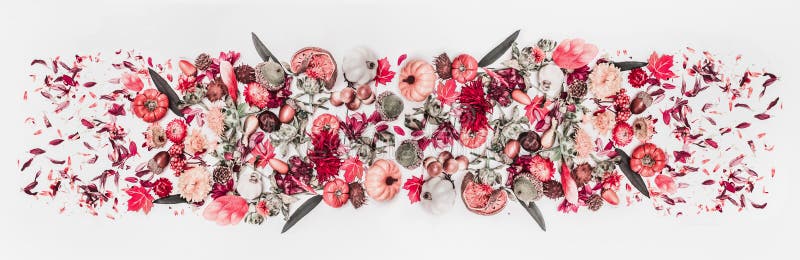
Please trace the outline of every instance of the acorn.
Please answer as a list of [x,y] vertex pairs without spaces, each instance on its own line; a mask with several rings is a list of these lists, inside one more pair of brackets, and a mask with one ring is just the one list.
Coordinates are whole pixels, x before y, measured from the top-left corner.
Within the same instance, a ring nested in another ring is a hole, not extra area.
[[373,92],[369,84],[365,84],[360,86],[359,86],[356,91],[356,95],[358,99],[365,100],[372,96]]
[[282,123],[288,123],[292,121],[296,113],[296,111],[294,107],[288,104],[284,104],[279,111],[279,121]]
[[462,155],[459,156],[455,158],[457,159],[459,170],[463,170],[467,169],[469,164],[469,160],[466,156]]
[[618,205],[619,203],[619,198],[614,190],[608,189],[604,189],[601,194],[602,198],[607,202],[612,205]]
[[[540,135],[534,131],[528,131],[526,132],[522,132],[518,137],[518,141],[519,145],[525,150],[532,153],[537,151],[542,148]],[[518,154],[518,148],[517,151]]]
[[648,93],[644,91],[641,91],[632,99],[630,103],[630,107],[629,107],[632,114],[640,114],[645,111],[648,107],[652,105],[653,100],[652,96]]
[[440,152],[437,159],[441,162],[443,163],[452,158],[453,158],[452,154],[448,151],[443,151],[441,152]]
[[[280,120],[273,112],[269,111],[264,111],[258,115],[259,127],[265,132],[270,133],[276,131],[280,128],[281,122],[284,120]],[[283,109],[281,109],[281,115],[284,115]]]
[[452,175],[458,172],[459,170],[459,163],[456,159],[450,158],[452,159],[448,159],[444,164],[444,171],[448,174]]
[[530,96],[529,96],[523,91],[519,89],[516,89],[511,92],[512,99],[519,103],[523,105],[528,105],[532,102]]
[[444,169],[442,163],[441,163],[437,161],[434,161],[432,162],[426,166],[426,170],[429,176],[431,177],[435,177],[442,173]]
[[351,96],[351,101],[346,103],[347,108],[352,111],[354,111],[358,109],[361,105],[361,100],[358,99],[353,96]]
[[331,92],[330,98],[330,102],[333,106],[338,107],[344,104],[344,103],[341,97],[341,93],[337,91],[335,92]]
[[161,151],[154,155],[154,157],[148,162],[147,166],[148,170],[149,170],[155,174],[161,174],[165,168],[169,163],[171,157],[170,156],[168,152],[164,151]]
[[506,144],[503,150],[504,155],[508,157],[509,159],[513,159],[516,158],[519,153],[521,147],[520,142],[514,139],[510,139]]
[[341,98],[343,103],[348,103],[352,102],[355,98],[355,90],[351,88],[347,87],[340,91]]

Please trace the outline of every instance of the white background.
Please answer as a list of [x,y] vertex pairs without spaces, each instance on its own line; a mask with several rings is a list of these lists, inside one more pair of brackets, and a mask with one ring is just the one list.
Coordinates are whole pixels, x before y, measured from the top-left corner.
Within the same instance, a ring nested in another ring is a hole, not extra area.
[[[3,112],[4,118],[2,152],[5,158],[0,185],[0,258],[5,259],[145,259],[284,259],[288,258],[353,259],[509,258],[515,259],[554,258],[676,259],[689,258],[796,258],[790,247],[797,246],[796,156],[797,137],[797,49],[798,7],[790,2],[757,1],[708,3],[697,1],[620,2],[526,1],[519,3],[464,1],[399,1],[389,4],[286,2],[270,4],[222,4],[191,1],[127,1],[119,4],[18,1],[4,4],[0,15],[2,31]],[[192,213],[174,218],[167,210],[154,210],[150,215],[128,214],[115,221],[78,213],[61,215],[42,201],[36,201],[19,191],[30,179],[19,173],[18,160],[25,158],[31,136],[22,119],[43,109],[22,103],[22,92],[29,87],[29,64],[32,59],[133,48],[160,60],[231,49],[241,51],[245,63],[258,60],[248,34],[254,30],[282,60],[302,46],[322,46],[338,57],[353,46],[368,45],[392,61],[400,54],[426,59],[446,49],[449,53],[470,52],[479,57],[516,28],[523,29],[518,41],[530,44],[542,36],[557,39],[581,36],[606,51],[628,49],[641,60],[651,51],[676,52],[687,46],[727,55],[743,54],[746,62],[775,72],[783,78],[770,90],[781,94],[785,110],[763,124],[777,147],[774,153],[759,158],[761,164],[775,165],[779,173],[770,185],[769,206],[764,210],[749,210],[735,214],[688,215],[678,218],[663,215],[644,202],[631,207],[605,208],[598,213],[560,214],[550,201],[541,206],[548,222],[549,232],[543,233],[520,207],[511,206],[497,216],[485,217],[469,214],[460,204],[449,214],[433,218],[415,205],[409,206],[404,192],[391,203],[372,203],[360,210],[319,207],[288,233],[279,235],[282,222],[275,218],[262,226],[219,227]]]

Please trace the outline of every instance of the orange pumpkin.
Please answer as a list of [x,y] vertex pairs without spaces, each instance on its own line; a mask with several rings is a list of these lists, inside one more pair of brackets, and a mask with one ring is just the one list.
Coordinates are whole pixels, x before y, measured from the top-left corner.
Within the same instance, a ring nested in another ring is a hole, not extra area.
[[364,185],[369,196],[378,201],[384,201],[392,199],[400,189],[401,173],[396,163],[382,159],[377,159],[367,171]]
[[132,106],[134,114],[146,122],[151,123],[159,120],[165,116],[169,105],[169,101],[167,96],[155,89],[147,89],[135,97]]
[[460,135],[460,141],[463,146],[469,148],[476,148],[484,144],[487,139],[488,131],[485,127],[477,131],[462,129]]
[[400,72],[400,77],[399,88],[401,93],[406,99],[417,102],[423,101],[433,92],[437,75],[433,66],[423,60],[413,60],[407,62]]
[[477,70],[478,66],[477,62],[475,58],[467,54],[461,54],[454,59],[451,65],[451,74],[453,79],[462,84],[473,80],[477,75]]
[[349,186],[342,179],[337,178],[325,184],[323,191],[323,199],[325,203],[334,208],[338,208],[348,202],[349,196]]

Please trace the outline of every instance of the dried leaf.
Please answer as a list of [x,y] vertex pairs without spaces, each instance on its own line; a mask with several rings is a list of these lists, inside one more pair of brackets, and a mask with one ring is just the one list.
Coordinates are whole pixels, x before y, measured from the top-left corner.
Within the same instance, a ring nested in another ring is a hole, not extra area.
[[546,224],[541,212],[536,204],[532,200],[527,206],[523,201],[519,200],[520,203],[533,218],[537,223],[542,230],[546,232]]
[[276,62],[280,63],[278,59],[272,54],[258,37],[255,33],[251,33],[251,37],[256,50],[258,54],[262,59],[264,61],[269,61],[267,60],[272,59]]
[[520,30],[517,30],[509,36],[502,42],[483,57],[478,63],[478,67],[485,67],[492,64],[504,54],[512,45],[515,41],[519,34]]
[[300,220],[313,210],[322,200],[322,195],[316,195],[310,198],[299,207],[295,211],[290,217],[288,221],[284,225],[282,229],[281,233],[285,233],[287,231],[292,227]]

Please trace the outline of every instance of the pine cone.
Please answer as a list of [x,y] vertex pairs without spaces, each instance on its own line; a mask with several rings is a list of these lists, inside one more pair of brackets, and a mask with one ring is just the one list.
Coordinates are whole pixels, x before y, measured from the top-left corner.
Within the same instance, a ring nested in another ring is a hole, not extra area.
[[593,168],[587,163],[583,163],[577,166],[570,172],[571,176],[579,187],[583,186],[589,182],[591,180]]
[[241,65],[234,68],[235,75],[238,81],[244,84],[248,84],[255,81],[255,72],[254,68],[248,65]]
[[195,63],[195,67],[200,70],[207,70],[210,66],[212,63],[211,57],[206,53],[202,53],[196,58]]
[[364,189],[361,183],[355,182],[349,184],[349,197],[350,201],[354,207],[356,209],[364,205],[366,200],[366,195],[365,197]]
[[544,183],[544,193],[547,197],[552,199],[556,199],[560,198],[564,196],[564,194],[562,186],[560,182],[553,180],[551,180]]
[[215,183],[224,184],[226,183],[231,179],[232,175],[232,171],[227,167],[223,166],[219,166],[213,170],[213,180]]
[[442,53],[434,59],[434,62],[438,76],[442,79],[447,79],[451,78],[452,63],[449,57],[446,53]]
[[209,83],[207,87],[206,96],[209,100],[213,102],[222,99],[227,93],[227,88],[220,78],[217,78]]
[[568,93],[570,97],[577,98],[583,98],[587,93],[588,87],[586,81],[577,80],[576,81],[569,85],[568,88]]
[[596,211],[600,209],[603,205],[603,200],[601,196],[597,194],[592,194],[587,201],[587,205],[588,209],[592,211]]

